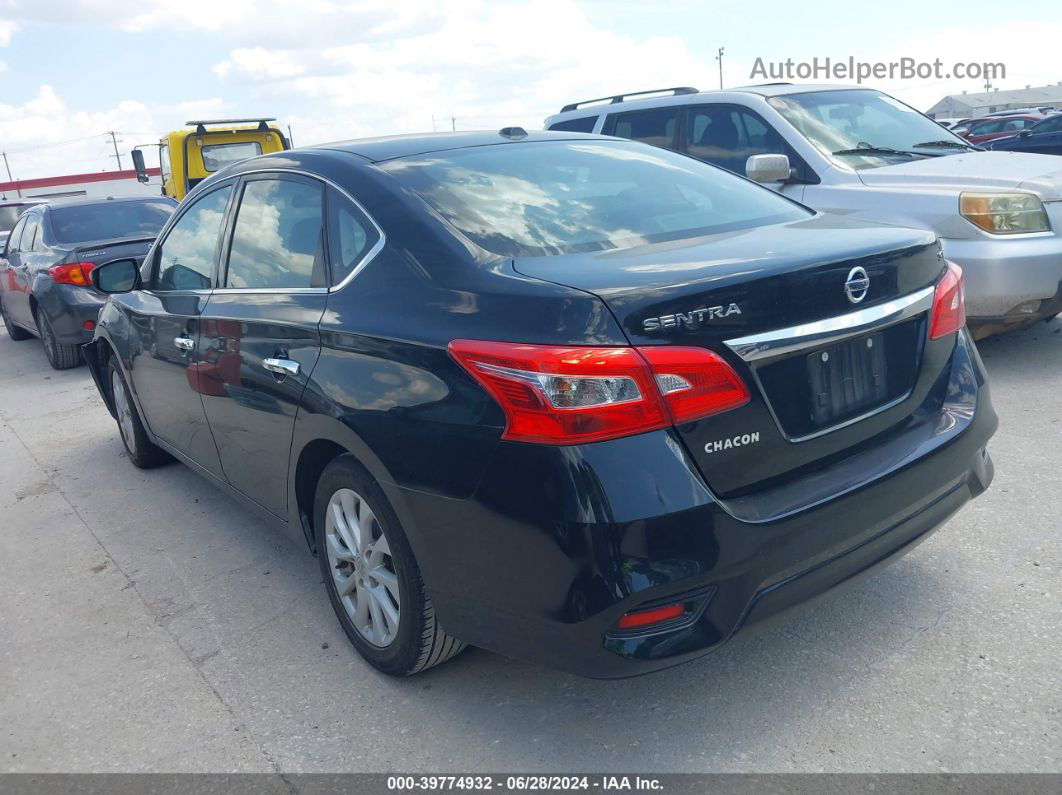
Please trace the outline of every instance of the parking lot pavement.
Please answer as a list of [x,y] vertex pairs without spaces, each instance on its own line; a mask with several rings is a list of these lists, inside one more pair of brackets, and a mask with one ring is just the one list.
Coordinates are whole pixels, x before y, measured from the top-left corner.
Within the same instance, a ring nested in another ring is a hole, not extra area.
[[52,372],[37,341],[17,343],[0,336],[0,771],[160,770],[401,771],[1062,771],[1062,532],[1062,322],[1057,321],[981,344],[1002,426],[992,445],[998,473],[993,487],[913,553],[850,591],[690,665],[633,680],[594,681],[575,678],[474,649],[424,675],[397,682],[372,671],[350,648],[330,610],[315,561],[179,464],[144,473],[125,460],[118,435],[85,369]]

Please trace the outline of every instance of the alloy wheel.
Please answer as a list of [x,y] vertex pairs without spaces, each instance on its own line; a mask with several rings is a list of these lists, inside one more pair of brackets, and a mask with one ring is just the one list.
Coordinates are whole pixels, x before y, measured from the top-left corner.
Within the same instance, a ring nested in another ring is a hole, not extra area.
[[394,641],[399,627],[401,608],[398,579],[388,541],[382,527],[368,503],[355,491],[344,488],[335,492],[328,503],[325,524],[325,545],[329,565],[337,595],[354,627],[365,640],[376,647],[386,647]]
[[135,452],[135,435],[133,422],[132,411],[128,396],[121,378],[115,369],[111,375],[111,384],[114,406],[121,435],[124,442],[131,452]]
[[44,347],[49,360],[55,363],[57,351],[55,347],[56,343],[46,317],[42,311],[37,314],[38,325]]

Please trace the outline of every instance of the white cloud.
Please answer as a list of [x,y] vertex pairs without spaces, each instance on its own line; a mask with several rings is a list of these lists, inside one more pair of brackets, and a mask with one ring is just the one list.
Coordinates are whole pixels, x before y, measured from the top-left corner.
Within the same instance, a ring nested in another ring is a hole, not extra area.
[[[573,0],[499,4],[469,0],[447,5],[443,16],[422,5],[422,17],[405,10],[384,18],[375,4],[344,5],[345,23],[335,4],[323,3],[318,11],[349,34],[345,42],[324,47],[294,30],[287,37],[273,36],[280,46],[235,49],[213,68],[216,74],[251,97],[268,96],[276,103],[286,98],[305,107],[307,98],[319,109],[290,117],[301,144],[344,137],[429,130],[435,115],[437,128],[448,129],[454,116],[458,129],[493,128],[513,123],[538,128],[543,118],[567,102],[607,93],[708,80],[711,66],[691,55],[679,36],[637,38],[615,34],[592,24]],[[358,24],[369,15],[376,24]]]
[[280,80],[295,77],[304,73],[305,67],[291,61],[289,54],[283,51],[273,52],[261,47],[241,48],[232,51],[228,58],[214,65],[211,70],[222,79],[232,74],[250,80]]
[[136,100],[124,100],[106,109],[85,109],[73,107],[50,85],[42,85],[30,99],[21,104],[0,104],[0,140],[8,154],[11,169],[16,179],[115,169],[114,144],[106,131],[118,130],[118,147],[124,169],[130,167],[129,152],[135,145],[157,143],[161,132],[181,126],[191,116],[214,115],[226,107],[220,99],[195,100],[161,108],[153,108]]

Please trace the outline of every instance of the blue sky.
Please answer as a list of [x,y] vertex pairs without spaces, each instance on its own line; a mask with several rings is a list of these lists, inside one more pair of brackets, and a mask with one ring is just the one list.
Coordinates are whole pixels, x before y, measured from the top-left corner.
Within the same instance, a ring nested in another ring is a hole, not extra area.
[[[0,150],[8,151],[13,173],[19,178],[115,168],[106,130],[120,131],[122,152],[192,118],[266,114],[292,125],[297,145],[369,135],[433,129],[448,127],[453,115],[459,128],[492,128],[512,124],[540,127],[543,117],[571,100],[667,85],[718,86],[715,49],[725,45],[724,83],[746,84],[755,58],[809,60],[816,56],[886,61],[908,56],[923,60],[1004,62],[1009,74],[996,85],[1003,89],[1060,82],[1062,69],[1052,49],[1062,38],[1062,9],[1056,1],[1027,0],[1021,4],[889,2],[873,13],[874,4],[773,2],[714,4],[681,1],[656,3],[591,0],[408,2],[317,0],[218,0],[212,4],[149,0],[0,0]],[[980,89],[979,81],[914,81],[871,84],[924,109],[947,93]]]

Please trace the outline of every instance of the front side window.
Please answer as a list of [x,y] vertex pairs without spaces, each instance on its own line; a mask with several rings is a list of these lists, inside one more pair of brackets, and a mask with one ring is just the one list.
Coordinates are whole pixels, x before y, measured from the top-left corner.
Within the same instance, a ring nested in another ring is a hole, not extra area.
[[279,289],[323,287],[327,284],[323,244],[323,189],[319,184],[285,179],[257,179],[246,184],[236,217],[229,256],[225,287],[241,289]]
[[109,201],[101,203],[52,208],[50,212],[51,231],[57,241],[63,244],[72,244],[102,240],[114,240],[126,238],[154,238],[169,219],[176,206],[171,200],[154,199],[137,201]]
[[202,146],[201,153],[205,170],[212,173],[234,163],[254,157],[262,153],[261,144],[257,142],[240,142],[242,143],[210,144]]
[[159,151],[160,159],[160,163],[161,177],[164,183],[170,179],[172,172],[169,153],[169,149],[167,144],[162,144]]
[[1061,115],[1039,122],[1030,130],[1035,134],[1057,132],[1062,132],[1062,115]]
[[232,185],[227,185],[199,197],[180,217],[159,246],[157,278],[153,281],[157,290],[199,290],[210,289],[216,252],[228,202],[232,191]]
[[961,152],[970,148],[970,144],[914,109],[889,96],[870,89],[847,89],[790,94],[771,97],[768,101],[792,126],[828,158],[842,165],[856,169],[873,168],[926,157]]
[[548,141],[510,145],[483,146],[400,158],[376,165],[416,193],[475,244],[502,257],[534,256],[632,247],[808,218],[810,211],[762,187],[684,155],[631,142],[588,140],[584,141]]
[[329,195],[330,219],[329,217],[331,257],[331,280],[333,285],[339,284],[348,277],[367,255],[380,238],[377,229],[359,209],[335,190],[330,188]]
[[602,131],[606,134],[635,140],[666,149],[675,149],[679,107],[672,107],[630,112],[609,116]]

